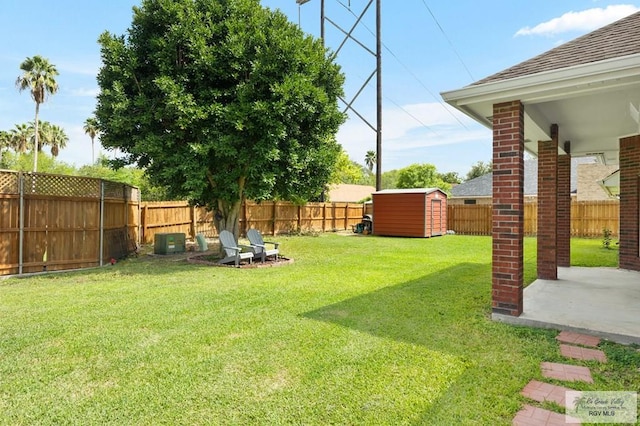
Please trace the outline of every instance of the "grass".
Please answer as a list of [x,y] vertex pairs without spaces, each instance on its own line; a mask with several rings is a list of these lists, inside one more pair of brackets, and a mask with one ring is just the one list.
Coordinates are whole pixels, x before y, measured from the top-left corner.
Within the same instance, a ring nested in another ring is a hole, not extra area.
[[[555,331],[514,327],[490,321],[490,237],[449,236],[431,239],[402,239],[325,234],[317,237],[279,237],[283,254],[296,260],[293,264],[272,268],[242,269],[214,267],[143,257],[95,270],[0,281],[0,424],[270,424],[490,425],[509,424],[525,400],[518,394],[530,379],[540,379],[540,361],[561,361]],[[603,347],[611,361],[603,366],[585,362],[594,372],[596,384],[582,386],[582,390],[640,390],[640,355],[635,348],[606,343]],[[573,241],[574,264],[611,266],[613,250],[605,251],[598,240]],[[535,269],[535,239],[525,240],[526,280],[532,282]]]

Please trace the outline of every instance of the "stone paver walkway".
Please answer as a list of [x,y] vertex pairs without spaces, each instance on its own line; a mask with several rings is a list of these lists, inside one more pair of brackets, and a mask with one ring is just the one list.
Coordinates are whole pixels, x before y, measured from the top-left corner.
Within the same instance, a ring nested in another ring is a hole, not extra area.
[[[600,342],[599,338],[572,332],[563,331],[555,338],[560,342],[560,350],[562,355],[567,358],[582,360],[593,360],[601,362],[607,362],[606,356],[603,351],[595,349]],[[571,424],[581,424],[580,420],[549,410],[527,404],[515,416],[512,423],[515,426],[551,426]],[[531,380],[521,391],[522,395],[534,401],[541,402],[552,402],[563,408],[567,409],[566,392],[572,389],[535,380]],[[543,362],[541,368],[543,377],[570,382],[581,381],[589,383],[594,383],[589,368],[585,367],[559,363]]]
[[525,405],[523,409],[517,413],[512,423],[513,426],[555,426],[566,425],[569,420],[571,424],[580,424],[580,420],[547,410],[529,405]]
[[560,347],[561,354],[565,357],[570,358],[581,360],[593,360],[605,363],[607,362],[607,358],[603,351],[595,349],[590,349],[571,345],[561,344]]
[[542,402],[550,401],[555,403],[562,407],[566,407],[566,392],[573,390],[568,388],[538,381],[536,380],[531,380],[523,389],[521,393],[524,396],[535,401]]
[[585,367],[556,363],[545,362],[541,363],[542,373],[544,377],[565,381],[583,381],[589,383],[593,383],[593,379],[590,372],[589,368]]
[[586,335],[573,332],[566,331],[562,331],[556,338],[560,342],[578,345],[585,346],[593,347],[597,347],[600,342],[600,338],[593,336]]

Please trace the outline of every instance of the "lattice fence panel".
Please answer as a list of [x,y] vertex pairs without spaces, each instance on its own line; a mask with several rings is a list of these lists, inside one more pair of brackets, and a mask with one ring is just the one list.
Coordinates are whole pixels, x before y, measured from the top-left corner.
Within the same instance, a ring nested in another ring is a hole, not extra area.
[[12,172],[0,172],[0,194],[19,194],[19,174]]
[[111,198],[124,199],[125,195],[125,185],[121,183],[106,181],[104,181],[104,194],[105,198]]
[[70,197],[83,197],[100,198],[100,180],[91,178],[72,176],[33,174],[29,173],[24,175],[24,192],[33,195],[40,195]]

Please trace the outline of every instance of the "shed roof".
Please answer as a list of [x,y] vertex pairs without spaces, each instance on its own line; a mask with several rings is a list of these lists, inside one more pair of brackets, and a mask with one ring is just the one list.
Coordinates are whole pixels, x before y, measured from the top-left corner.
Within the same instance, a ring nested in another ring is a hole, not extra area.
[[440,188],[412,188],[408,189],[389,189],[378,191],[373,193],[374,195],[387,194],[399,194],[416,193],[429,194],[438,191],[444,193]]

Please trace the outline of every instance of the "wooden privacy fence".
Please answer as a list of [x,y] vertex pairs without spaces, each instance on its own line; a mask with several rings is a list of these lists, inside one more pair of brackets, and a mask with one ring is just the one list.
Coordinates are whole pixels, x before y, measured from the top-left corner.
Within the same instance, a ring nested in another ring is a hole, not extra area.
[[[611,231],[613,236],[619,236],[619,200],[593,201],[572,201],[571,208],[571,237],[602,237],[605,228]],[[492,205],[454,205],[448,204],[448,229],[453,230],[458,234],[471,235],[490,235],[492,227]],[[538,207],[537,202],[527,202],[524,206],[524,231],[526,236],[536,236],[538,227],[537,216]]]
[[7,275],[91,267],[101,265],[113,258],[120,258],[135,250],[138,237],[139,192],[137,188],[119,183],[84,177],[0,171],[0,275]]
[[[274,235],[302,231],[311,231],[320,232],[342,230],[350,230],[351,226],[361,222],[363,214],[363,205],[355,203],[308,203],[302,206],[287,202],[265,202],[257,203],[249,201],[242,204],[240,222],[240,232],[244,235],[248,229],[254,228],[267,235]],[[141,204],[141,241],[145,243],[153,243],[155,234],[172,232],[183,233],[193,238],[200,233],[208,237],[216,237],[217,233],[213,224],[213,212],[209,211],[203,207],[190,206],[187,202],[146,202]]]

